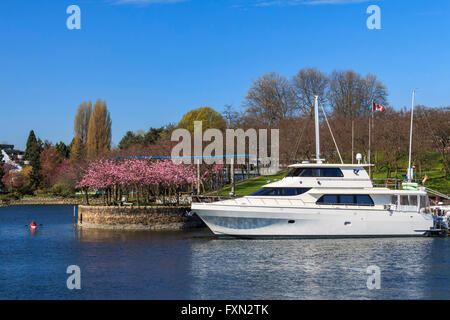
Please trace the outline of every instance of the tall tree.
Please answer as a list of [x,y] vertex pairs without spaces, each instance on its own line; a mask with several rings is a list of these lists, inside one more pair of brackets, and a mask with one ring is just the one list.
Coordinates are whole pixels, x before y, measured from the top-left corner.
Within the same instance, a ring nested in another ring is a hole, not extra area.
[[78,162],[79,161],[84,159],[86,154],[85,150],[85,146],[82,142],[80,137],[79,136],[75,136],[71,144],[70,155],[70,163]]
[[25,153],[24,158],[26,160],[31,161],[31,159],[30,157],[33,149],[37,143],[37,139],[33,129],[31,130],[28,137],[26,145]]
[[292,115],[295,107],[295,99],[293,90],[289,82],[285,77],[273,72],[272,73],[264,74],[256,80],[248,91],[245,102],[247,114],[257,120],[260,121],[269,126],[276,124],[280,120],[284,119]]
[[87,102],[82,102],[79,106],[75,117],[74,124],[74,136],[76,136],[80,137],[82,143],[85,144],[87,143],[88,129],[89,125],[89,121],[91,117],[92,113],[92,105],[91,101]]
[[379,104],[386,106],[388,105],[387,97],[388,93],[386,86],[374,75],[369,73],[364,77],[363,82],[363,92],[361,101],[363,108],[363,114],[367,114],[371,110],[372,102],[373,101]]
[[333,111],[350,119],[354,119],[369,114],[371,107],[371,101],[374,100],[378,103],[385,105],[387,104],[387,91],[385,86],[373,75],[369,74],[363,78],[360,74],[350,70],[346,71],[334,71],[331,76],[328,98]]
[[52,186],[52,182],[56,179],[56,175],[58,171],[59,166],[62,162],[62,158],[56,148],[49,143],[46,143],[44,148],[40,155],[41,170],[40,173],[42,178],[41,185],[44,187],[48,188]]
[[29,176],[30,180],[30,184],[33,189],[39,188],[41,182],[41,178],[40,169],[41,171],[40,155],[42,151],[43,145],[42,147],[42,142],[39,138],[37,140],[33,130],[31,130],[28,138],[27,143],[25,154],[25,159],[29,161],[32,168]]
[[92,114],[89,121],[87,140],[86,148],[88,158],[92,158],[104,155],[108,151],[110,150],[111,140],[111,120],[109,112],[107,109],[106,102],[99,99],[95,102]]
[[296,106],[302,114],[310,117],[314,117],[314,95],[319,95],[319,104],[324,104],[326,101],[326,96],[328,88],[328,84],[329,80],[326,74],[314,68],[309,68],[305,69],[301,69],[292,79],[292,85],[295,95]]

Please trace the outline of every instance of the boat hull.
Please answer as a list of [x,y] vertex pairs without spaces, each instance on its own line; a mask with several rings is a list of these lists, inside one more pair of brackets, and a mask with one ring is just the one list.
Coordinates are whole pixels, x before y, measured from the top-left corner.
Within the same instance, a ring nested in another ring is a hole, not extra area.
[[321,208],[257,207],[247,207],[193,204],[191,210],[201,218],[214,234],[227,236],[250,237],[360,237],[393,236],[423,236],[433,225],[432,216],[415,212],[401,212],[385,210]]

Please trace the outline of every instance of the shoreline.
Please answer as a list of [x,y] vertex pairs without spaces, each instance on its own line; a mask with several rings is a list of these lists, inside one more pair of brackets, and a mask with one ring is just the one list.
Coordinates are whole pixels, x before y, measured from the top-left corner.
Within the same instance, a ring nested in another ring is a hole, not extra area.
[[[84,205],[85,203],[83,198],[78,199],[76,198],[49,197],[48,197],[25,197],[18,200],[13,200],[8,203],[0,203],[0,207],[5,207],[23,205]],[[102,205],[104,200],[100,198],[98,199],[90,199],[90,203],[97,205]]]

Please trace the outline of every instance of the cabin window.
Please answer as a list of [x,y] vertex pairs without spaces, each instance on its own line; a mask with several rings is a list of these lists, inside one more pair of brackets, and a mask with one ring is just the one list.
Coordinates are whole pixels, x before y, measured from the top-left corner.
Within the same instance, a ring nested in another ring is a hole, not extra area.
[[342,204],[350,205],[355,204],[355,196],[353,195],[340,195],[339,198],[340,198],[339,203]]
[[404,195],[400,196],[400,204],[404,206],[408,206],[409,204],[409,199],[407,195]]
[[291,172],[290,170],[286,177],[297,177],[301,171],[301,169],[299,168],[294,168],[296,169],[292,169]]
[[297,168],[292,170],[291,170],[287,176],[288,177],[342,177],[344,176],[340,168]]
[[368,195],[356,195],[356,200],[357,205],[364,206],[373,206],[374,204],[373,199]]
[[339,204],[339,196],[337,195],[323,195],[317,202],[317,203],[324,204]]
[[429,209],[430,203],[429,205],[429,200],[428,196],[420,196],[420,208],[421,212],[429,213],[430,211],[430,207]]
[[412,206],[417,206],[417,196],[415,195],[410,195],[409,198],[409,205]]
[[302,194],[310,190],[310,188],[263,188],[249,195],[252,196],[294,196]]
[[398,205],[398,197],[397,195],[393,195],[391,201],[392,204],[397,205]]
[[330,204],[328,205],[335,204],[348,205],[369,206],[373,206],[374,204],[373,200],[372,199],[369,195],[324,195],[315,203],[320,204]]

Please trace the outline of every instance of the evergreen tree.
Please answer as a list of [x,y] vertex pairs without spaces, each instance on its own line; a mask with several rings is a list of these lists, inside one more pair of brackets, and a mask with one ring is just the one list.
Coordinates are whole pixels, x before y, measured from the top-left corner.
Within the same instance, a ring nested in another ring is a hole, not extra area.
[[29,134],[29,136],[27,140],[25,154],[24,156],[25,160],[31,161],[30,155],[31,151],[37,143],[37,139],[33,130],[31,130]]
[[111,120],[110,115],[105,102],[99,99],[98,99],[94,105],[93,111],[89,121],[86,149],[88,158],[93,158],[104,155],[108,151],[110,150],[111,140]]
[[25,159],[29,161],[32,168],[30,175],[30,186],[34,189],[39,188],[41,181],[41,177],[40,172],[41,168],[40,157],[43,147],[43,143],[40,139],[36,139],[36,137],[33,130],[31,130],[28,138],[26,148],[25,155]]
[[61,141],[55,145],[55,149],[57,150],[59,154],[62,159],[69,158],[70,153],[70,149],[65,143]]
[[119,149],[123,149],[122,150],[126,149],[130,146],[136,144],[141,144],[142,142],[142,138],[144,137],[135,134],[135,133],[131,131],[127,131],[123,138],[121,140],[118,145]]

